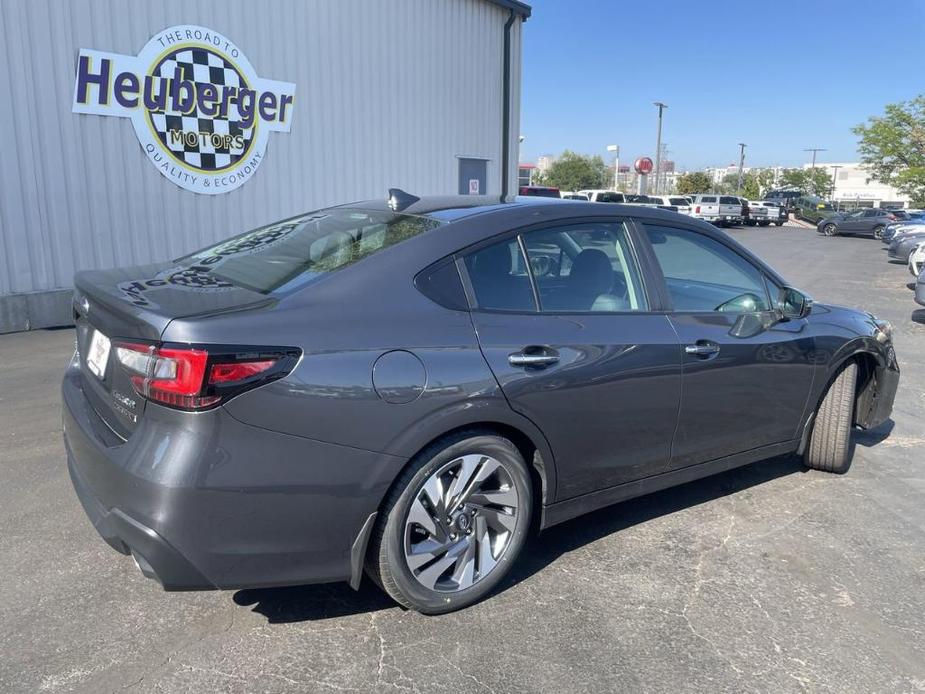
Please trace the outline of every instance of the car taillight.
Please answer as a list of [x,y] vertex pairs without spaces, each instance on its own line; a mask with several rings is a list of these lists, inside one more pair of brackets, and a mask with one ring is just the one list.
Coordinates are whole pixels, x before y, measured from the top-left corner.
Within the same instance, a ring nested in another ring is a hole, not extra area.
[[147,399],[174,408],[186,410],[200,410],[215,406],[235,395],[286,375],[293,369],[300,355],[299,350],[288,348],[261,348],[257,347],[231,348],[220,346],[163,346],[131,342],[115,342],[117,360],[126,371],[136,392]]
[[701,208],[698,204],[695,208],[695,214],[699,214],[701,212]]

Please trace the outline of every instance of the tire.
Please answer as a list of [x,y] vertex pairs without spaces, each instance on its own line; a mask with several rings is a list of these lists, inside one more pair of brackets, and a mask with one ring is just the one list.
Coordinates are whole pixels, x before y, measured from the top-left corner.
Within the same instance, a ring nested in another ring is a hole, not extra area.
[[784,222],[783,221],[779,221],[774,223],[779,227],[783,226]]
[[829,223],[823,226],[823,235],[830,237],[836,236],[838,232],[837,227],[834,223]]
[[[430,615],[446,613],[469,606],[487,596],[506,575],[521,551],[531,524],[533,496],[529,470],[519,450],[508,440],[487,430],[466,430],[436,442],[416,456],[395,482],[381,509],[371,538],[366,571],[399,605]],[[446,510],[446,500],[458,498],[457,479],[477,480],[483,473],[487,475],[471,494],[463,506]],[[434,490],[440,490],[436,505],[430,502]],[[495,558],[499,537],[507,537]],[[479,576],[484,566],[489,566],[486,574]],[[437,522],[437,516],[452,522]]]
[[840,474],[846,472],[851,465],[852,451],[850,444],[858,366],[856,362],[850,362],[842,367],[833,380],[817,410],[806,452],[804,454],[804,465],[813,469]]
[[877,225],[873,230],[873,238],[880,241],[883,237],[885,230],[885,226],[881,225]]
[[769,226],[771,222],[767,221],[762,221],[758,223],[761,225],[759,226],[765,227]]

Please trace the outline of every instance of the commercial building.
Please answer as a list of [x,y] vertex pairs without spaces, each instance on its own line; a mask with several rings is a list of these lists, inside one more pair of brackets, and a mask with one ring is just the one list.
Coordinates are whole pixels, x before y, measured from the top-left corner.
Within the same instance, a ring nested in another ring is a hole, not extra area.
[[0,332],[68,323],[72,275],[79,270],[150,263],[175,258],[249,228],[314,208],[365,198],[384,198],[390,186],[418,194],[500,195],[517,191],[522,28],[531,8],[515,0],[352,0],[348,3],[281,0],[271,3],[149,0],[141,5],[98,0],[0,2],[0,40],[5,48],[0,75],[0,259]]
[[[833,189],[826,194],[839,207],[881,207],[894,209],[908,207],[911,199],[891,186],[875,180],[870,173],[859,163],[852,163],[817,163],[816,167],[825,170],[833,180]],[[803,167],[808,169],[810,164]]]

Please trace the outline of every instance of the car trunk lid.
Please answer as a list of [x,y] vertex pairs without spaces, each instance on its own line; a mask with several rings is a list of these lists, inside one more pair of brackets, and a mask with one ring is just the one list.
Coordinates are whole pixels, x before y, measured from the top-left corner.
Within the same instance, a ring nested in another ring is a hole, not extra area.
[[224,282],[194,268],[164,263],[123,269],[81,272],[75,276],[74,310],[83,389],[88,400],[98,416],[120,439],[126,440],[135,429],[145,409],[145,399],[136,392],[128,374],[118,361],[117,345],[120,341],[151,343],[159,341],[170,322],[176,318],[185,318],[255,308],[275,301],[263,294]]

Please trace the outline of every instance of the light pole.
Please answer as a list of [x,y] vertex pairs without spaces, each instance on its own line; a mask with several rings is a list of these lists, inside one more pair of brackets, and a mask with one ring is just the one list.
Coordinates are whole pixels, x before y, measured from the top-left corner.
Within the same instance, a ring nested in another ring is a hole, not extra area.
[[[834,165],[831,167],[833,171],[832,177],[831,197],[834,201],[836,197],[837,177],[838,169],[842,167],[838,165]],[[838,204],[836,200],[836,211],[840,211],[839,210]]]
[[739,143],[740,150],[740,154],[738,170],[737,193],[741,193],[743,185],[743,170],[744,164],[746,143]]
[[614,152],[614,190],[615,192],[619,191],[618,179],[619,175],[619,158],[620,150],[619,145],[607,145],[606,150],[609,152]]
[[658,121],[657,138],[655,168],[655,194],[659,194],[660,191],[659,186],[660,166],[661,158],[661,139],[663,115],[663,110],[667,108],[667,105],[662,102],[658,101],[653,103],[658,109]]
[[807,148],[802,151],[807,152],[812,152],[812,158],[810,178],[810,183],[812,187],[812,193],[815,194],[816,192],[815,187],[814,172],[816,161],[816,156],[818,152],[828,151],[824,148]]

